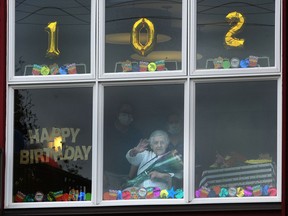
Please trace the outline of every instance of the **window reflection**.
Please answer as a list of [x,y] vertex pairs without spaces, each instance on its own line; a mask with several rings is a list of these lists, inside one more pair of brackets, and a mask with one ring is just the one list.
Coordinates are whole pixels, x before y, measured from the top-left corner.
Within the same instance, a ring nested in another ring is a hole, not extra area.
[[129,199],[144,199],[171,198],[183,198],[183,120],[184,88],[182,84],[168,84],[170,85],[146,86],[133,86],[105,87],[104,122],[104,189],[103,200]]
[[195,139],[196,145],[196,175],[195,188],[197,188],[195,195],[198,198],[211,197],[234,197],[263,196],[276,196],[277,192],[276,183],[277,143],[277,81],[249,81],[251,82],[227,83],[216,83],[196,84],[196,135]]
[[[13,193],[15,202],[64,201],[82,201],[91,199],[92,133],[92,88],[55,88],[53,89],[31,89],[15,90],[14,125],[14,168]],[[81,114],[81,118],[77,117]]]

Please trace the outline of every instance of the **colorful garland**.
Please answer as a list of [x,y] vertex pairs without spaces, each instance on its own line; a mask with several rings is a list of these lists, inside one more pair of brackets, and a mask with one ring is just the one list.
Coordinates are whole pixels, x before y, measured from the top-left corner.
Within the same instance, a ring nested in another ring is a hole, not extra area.
[[124,190],[123,191],[119,190],[110,190],[106,192],[104,192],[103,197],[104,200],[119,200],[124,199],[122,200],[141,199],[174,199],[174,198],[178,199],[182,199],[184,195],[183,190],[184,189],[176,189],[175,191],[173,187],[168,190],[168,189],[161,189],[157,187],[152,187],[146,188],[142,187],[140,188],[136,187],[132,187]]
[[17,192],[14,199],[15,202],[45,202],[64,201],[87,201],[91,200],[91,193],[85,193],[81,191],[80,192],[77,190],[72,189],[68,192],[70,193],[63,193],[63,191],[52,192],[52,191],[47,194],[41,193],[43,192],[38,191],[34,194],[28,194],[26,195],[20,191]]
[[223,69],[236,68],[240,68],[257,67],[258,65],[258,58],[260,57],[254,56],[249,56],[248,58],[242,59],[241,60],[237,58],[232,58],[230,61],[229,59],[220,57],[216,58],[213,59],[214,69]]
[[165,60],[160,60],[153,62],[140,61],[139,64],[140,65],[132,64],[132,62],[128,60],[124,61],[126,62],[122,62],[121,67],[122,65],[122,71],[125,72],[147,72],[162,71],[166,70],[165,64]]
[[54,63],[54,64],[47,66],[48,65],[43,65],[33,64],[32,73],[32,75],[38,76],[41,75],[45,76],[50,75],[62,75],[73,74],[77,74],[76,64],[74,63],[70,64],[66,64],[62,66],[59,67],[58,64]]
[[256,186],[236,187],[231,187],[227,188],[218,186],[214,186],[210,188],[204,187],[202,187],[195,191],[195,197],[197,198],[218,197],[237,197],[266,196],[277,196],[277,188],[267,185],[262,186],[260,185],[254,185]]

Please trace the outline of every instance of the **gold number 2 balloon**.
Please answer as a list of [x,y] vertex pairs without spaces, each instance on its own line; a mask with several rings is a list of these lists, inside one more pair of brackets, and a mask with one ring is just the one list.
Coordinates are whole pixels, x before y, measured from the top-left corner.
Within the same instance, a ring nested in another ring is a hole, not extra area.
[[237,33],[242,27],[245,21],[245,20],[241,13],[235,11],[230,13],[226,16],[227,21],[231,23],[236,20],[238,20],[238,21],[235,26],[232,27],[227,33],[225,37],[225,41],[226,45],[233,47],[236,47],[243,46],[243,45],[245,41],[244,39],[233,38],[233,35]]
[[[132,28],[131,39],[132,46],[133,46],[136,51],[140,54],[144,56],[148,54],[153,48],[156,41],[155,38],[155,32],[154,25],[149,19],[145,18],[141,18],[135,22]],[[147,36],[146,43],[144,44],[142,44],[140,37],[140,36],[142,29],[145,29],[147,32]]]
[[57,23],[56,21],[54,22],[50,22],[45,29],[48,33],[48,48],[46,54],[47,57],[51,58],[56,57],[60,55],[60,51],[58,49],[58,45],[57,28]]

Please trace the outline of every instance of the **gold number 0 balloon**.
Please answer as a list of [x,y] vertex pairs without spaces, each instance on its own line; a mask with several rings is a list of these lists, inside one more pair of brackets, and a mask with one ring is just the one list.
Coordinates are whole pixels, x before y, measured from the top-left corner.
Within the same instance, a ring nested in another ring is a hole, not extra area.
[[226,45],[234,47],[243,46],[245,40],[243,39],[233,38],[232,36],[238,32],[241,28],[243,25],[245,21],[244,18],[241,13],[239,13],[235,11],[230,13],[226,16],[227,21],[231,21],[230,23],[235,20],[238,20],[237,24],[231,28],[228,32],[225,37],[225,41]]
[[57,30],[57,22],[50,22],[45,29],[48,33],[48,47],[46,55],[51,58],[59,56],[60,52],[58,49],[58,45]]
[[[153,49],[155,42],[155,32],[154,25],[151,21],[146,18],[141,18],[135,22],[132,28],[131,39],[132,46],[133,46],[136,51],[140,54],[144,56],[148,54]],[[147,33],[147,39],[145,44],[142,44],[140,38],[141,31],[143,28],[146,29]]]

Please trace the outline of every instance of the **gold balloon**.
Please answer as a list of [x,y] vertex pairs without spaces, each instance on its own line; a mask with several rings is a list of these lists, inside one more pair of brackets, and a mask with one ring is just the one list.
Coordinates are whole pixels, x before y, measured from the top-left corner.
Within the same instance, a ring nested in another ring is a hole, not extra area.
[[231,28],[228,32],[225,37],[225,41],[226,45],[233,47],[236,47],[243,46],[243,45],[245,41],[244,39],[233,38],[233,35],[237,33],[242,27],[245,21],[245,20],[242,14],[238,12],[235,12],[237,11],[229,13],[226,17],[227,21],[230,21],[231,24],[234,20],[238,20],[237,24]]
[[60,55],[60,52],[58,48],[57,26],[57,22],[56,21],[54,22],[50,22],[45,29],[48,33],[48,48],[46,54],[47,57],[51,58],[56,57]]
[[[146,18],[141,18],[135,22],[132,28],[131,39],[131,41],[132,45],[137,52],[143,56],[147,55],[150,51],[151,52],[154,46],[156,41],[154,25],[151,21]],[[143,43],[140,41],[140,36],[141,30],[144,28],[147,32],[147,40],[145,44],[141,44]]]

